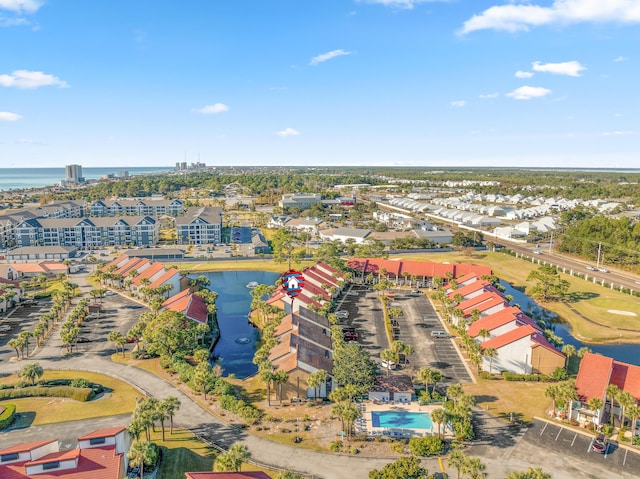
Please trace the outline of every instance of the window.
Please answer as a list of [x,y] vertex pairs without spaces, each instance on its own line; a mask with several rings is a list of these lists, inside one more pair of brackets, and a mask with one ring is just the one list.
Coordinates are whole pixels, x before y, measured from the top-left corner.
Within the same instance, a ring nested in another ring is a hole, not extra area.
[[60,467],[60,462],[58,461],[55,461],[51,462],[45,463],[41,466],[43,470],[47,470],[56,469]]
[[19,458],[19,453],[16,452],[16,453],[5,454],[0,456],[0,462],[4,462],[13,461]]
[[92,445],[104,444],[106,442],[106,438],[102,437],[98,438],[90,438],[89,440],[89,444]]

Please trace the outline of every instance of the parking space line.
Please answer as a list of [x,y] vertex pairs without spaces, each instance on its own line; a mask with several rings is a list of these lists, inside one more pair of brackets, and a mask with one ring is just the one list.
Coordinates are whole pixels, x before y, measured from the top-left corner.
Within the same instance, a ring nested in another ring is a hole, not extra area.
[[627,465],[626,464],[626,460],[628,452],[629,452],[628,449],[625,449],[625,453],[623,461],[623,466]]
[[557,435],[556,436],[555,440],[557,441],[562,431],[562,428],[560,428]]
[[542,436],[547,427],[549,423],[544,422],[546,423],[545,424],[540,434],[540,436]]
[[577,433],[576,433],[571,443],[572,448],[574,444],[577,437]]

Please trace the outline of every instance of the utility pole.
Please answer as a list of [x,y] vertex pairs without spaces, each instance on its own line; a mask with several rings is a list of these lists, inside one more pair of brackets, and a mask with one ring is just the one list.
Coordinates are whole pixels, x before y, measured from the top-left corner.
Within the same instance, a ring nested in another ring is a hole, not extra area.
[[552,255],[553,237],[553,232],[552,230],[549,246],[549,255]]
[[599,243],[598,249],[597,260],[596,269],[600,269],[599,268],[601,253],[601,247],[602,243],[600,241]]

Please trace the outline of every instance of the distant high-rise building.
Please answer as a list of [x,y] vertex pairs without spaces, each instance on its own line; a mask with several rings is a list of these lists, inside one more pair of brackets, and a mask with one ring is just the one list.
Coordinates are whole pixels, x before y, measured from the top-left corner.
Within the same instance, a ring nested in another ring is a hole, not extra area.
[[125,170],[122,170],[118,172],[118,177],[121,178],[128,178],[129,176],[129,171]]
[[82,174],[82,166],[73,164],[65,166],[66,174],[66,181],[75,183],[84,181]]

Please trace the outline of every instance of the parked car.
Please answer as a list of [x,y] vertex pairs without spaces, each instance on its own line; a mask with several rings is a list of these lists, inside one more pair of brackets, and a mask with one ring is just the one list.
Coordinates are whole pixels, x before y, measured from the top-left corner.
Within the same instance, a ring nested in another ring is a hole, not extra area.
[[431,332],[431,336],[434,338],[444,338],[446,339],[452,337],[446,331],[442,330],[435,330]]
[[386,361],[388,360],[381,359],[380,362],[380,366],[385,369],[389,369],[392,370],[396,369],[397,366],[395,362],[391,361]]
[[606,451],[608,442],[604,434],[600,433],[594,438],[592,446],[592,451],[597,452],[604,454]]
[[586,266],[587,271],[588,270],[595,271],[596,268],[592,266]]
[[349,316],[349,312],[345,310],[339,310],[341,311],[336,311],[335,314],[338,319],[347,319]]
[[354,330],[352,331],[347,331],[343,332],[343,337],[344,341],[357,341],[358,339],[358,335],[356,331]]
[[599,268],[598,271],[601,272],[605,273],[609,273],[609,270],[605,268]]
[[91,342],[91,339],[84,337],[79,337],[78,339],[77,337],[76,343],[86,343]]
[[543,253],[539,250],[534,250],[533,253],[539,255]]
[[421,294],[421,291],[419,289],[415,289],[411,291],[412,294],[417,295]]

